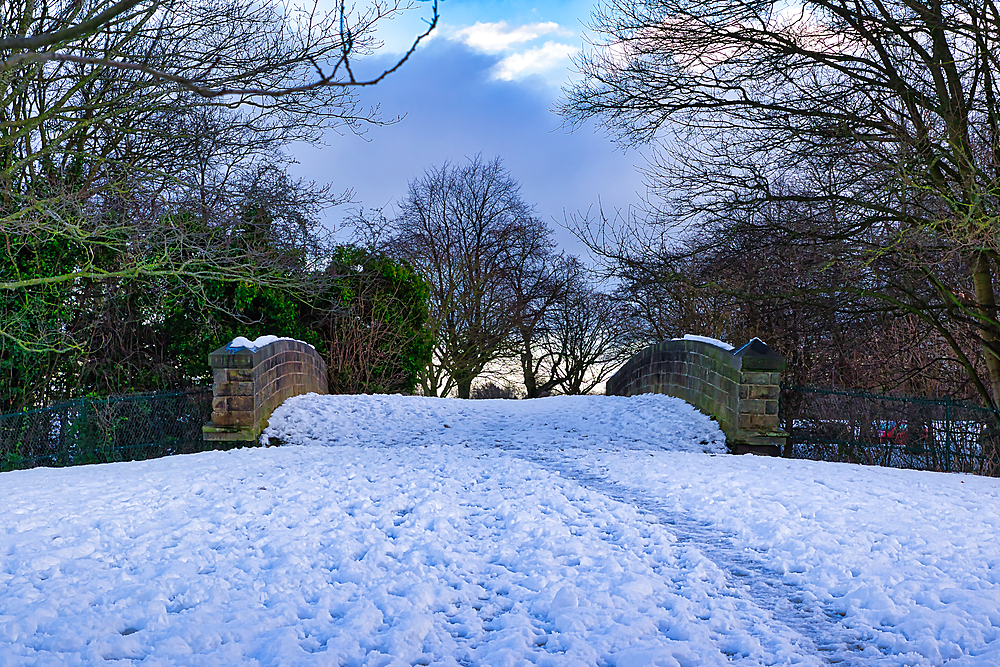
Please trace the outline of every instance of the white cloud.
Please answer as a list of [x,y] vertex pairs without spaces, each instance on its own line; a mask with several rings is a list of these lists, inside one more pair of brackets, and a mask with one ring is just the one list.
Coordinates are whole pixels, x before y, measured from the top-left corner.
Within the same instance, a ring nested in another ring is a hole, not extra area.
[[533,74],[542,74],[557,69],[565,69],[568,59],[579,51],[578,47],[551,41],[543,45],[520,53],[515,53],[506,57],[495,66],[493,74],[495,78],[507,81],[517,80]]
[[478,22],[474,25],[456,30],[450,37],[473,48],[488,53],[495,54],[511,50],[517,45],[526,43],[547,35],[574,36],[573,32],[564,28],[554,22],[549,22],[529,24],[513,27],[508,25],[505,20],[494,23],[488,23]]
[[504,56],[493,69],[493,78],[511,82],[533,75],[541,75],[557,84],[565,77],[569,58],[580,51],[579,47],[551,39],[540,46],[530,44],[543,37],[576,37],[576,33],[553,22],[543,22],[511,26],[505,20],[493,23],[478,22],[471,26],[460,28],[446,27],[442,33],[448,39],[460,42],[474,50],[493,55]]

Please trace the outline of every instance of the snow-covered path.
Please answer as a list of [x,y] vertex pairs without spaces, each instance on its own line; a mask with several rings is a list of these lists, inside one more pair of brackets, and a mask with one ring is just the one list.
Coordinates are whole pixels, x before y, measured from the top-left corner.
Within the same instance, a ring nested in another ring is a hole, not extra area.
[[5,512],[0,519],[0,665],[382,665],[641,665],[1000,664],[999,480],[721,455],[721,433],[688,405],[663,397],[570,397],[528,401],[458,401],[404,397],[306,397],[293,398],[274,415],[269,435],[295,444],[72,469],[24,471],[0,475]]

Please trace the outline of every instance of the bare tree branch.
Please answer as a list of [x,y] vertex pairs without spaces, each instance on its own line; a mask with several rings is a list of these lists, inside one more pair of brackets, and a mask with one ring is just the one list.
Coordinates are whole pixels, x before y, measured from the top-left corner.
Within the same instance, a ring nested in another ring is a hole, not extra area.
[[[155,80],[177,84],[181,88],[205,98],[238,97],[241,104],[253,104],[252,97],[278,98],[300,93],[305,93],[324,87],[345,88],[373,87],[401,68],[406,63],[422,41],[428,37],[436,27],[439,18],[437,0],[433,0],[433,12],[425,31],[416,36],[408,50],[391,66],[376,76],[360,80],[356,78],[350,64],[352,42],[349,29],[342,27],[344,38],[342,54],[336,65],[327,72],[310,57],[305,58],[313,64],[317,75],[314,80],[295,86],[263,88],[226,86],[217,87],[200,85],[194,77],[174,74],[143,63],[49,51],[29,51],[12,55],[0,62],[0,71],[15,69],[28,64],[39,64],[49,62],[70,62],[84,65],[137,72],[148,75]],[[44,37],[24,39],[29,42],[37,39],[50,45],[87,34],[141,2],[149,0],[125,0],[94,19],[72,29]],[[341,65],[348,74],[346,79],[338,78]],[[0,40],[0,49],[4,48],[4,41],[18,43],[18,39]],[[15,46],[7,48],[38,48],[33,46]],[[210,68],[203,73],[207,76],[212,72]]]

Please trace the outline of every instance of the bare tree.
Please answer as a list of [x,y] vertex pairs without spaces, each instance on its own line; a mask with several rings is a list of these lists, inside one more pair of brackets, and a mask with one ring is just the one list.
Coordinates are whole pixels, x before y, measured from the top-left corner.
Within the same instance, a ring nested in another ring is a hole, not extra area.
[[553,341],[559,348],[563,368],[558,372],[562,379],[558,386],[563,394],[588,394],[620,367],[636,350],[630,343],[627,330],[623,326],[624,319],[620,307],[609,295],[593,290],[585,290],[572,295],[562,308],[557,309],[557,326],[553,332]]
[[517,269],[509,273],[511,296],[509,307],[515,322],[515,330],[509,343],[509,354],[519,362],[526,398],[535,398],[554,390],[561,378],[557,375],[543,376],[542,369],[547,366],[548,356],[542,347],[549,334],[551,309],[566,296],[571,272],[567,267],[570,260],[555,253],[550,230],[543,225],[537,225],[530,230],[534,235],[526,238],[526,242],[508,250],[508,262]]
[[[819,243],[810,229],[819,223],[815,216],[806,215],[787,204],[760,212],[773,218],[766,224],[715,226],[643,261],[618,265],[618,298],[628,305],[634,332],[645,343],[695,332],[736,343],[760,336],[788,360],[787,383],[866,389],[878,393],[900,392],[928,396],[947,395],[975,400],[976,391],[948,342],[927,322],[894,305],[888,298],[897,288],[906,287],[908,300],[926,299],[930,294],[919,276],[908,275],[909,268],[897,265],[894,252],[874,257],[848,239]],[[973,349],[977,337],[973,323],[950,322],[962,348]],[[938,275],[961,276],[966,268],[959,262],[939,262]],[[772,230],[780,224],[787,232],[777,235]],[[927,308],[927,318],[943,314]]]
[[529,206],[520,197],[518,184],[503,167],[500,158],[487,161],[478,155],[461,166],[449,163],[428,170],[423,177],[410,182],[408,195],[400,202],[400,214],[391,223],[392,235],[388,245],[392,252],[414,264],[431,286],[431,325],[435,341],[434,360],[422,379],[422,390],[429,395],[446,395],[455,388],[461,398],[469,398],[473,381],[489,363],[503,356],[518,325],[519,307],[514,285],[519,285],[523,296],[534,290],[519,275],[549,249],[548,232]]
[[614,372],[635,351],[634,340],[622,303],[589,284],[586,268],[573,256],[562,261],[558,273],[560,289],[546,308],[535,344],[534,365],[535,385],[548,392],[557,390],[565,394],[587,394]]
[[[947,342],[984,400],[1000,407],[1000,333],[995,296],[998,266],[998,221],[1000,217],[1000,110],[995,79],[1000,67],[1000,12],[994,4],[961,0],[940,2],[813,0],[794,5],[764,0],[607,0],[593,17],[600,40],[578,63],[584,79],[567,91],[562,110],[570,124],[595,116],[624,143],[659,145],[647,173],[659,198],[645,223],[660,223],[661,239],[625,234],[624,243],[604,249],[627,263],[664,253],[663,240],[693,225],[724,240],[727,227],[752,225],[771,235],[771,244],[807,242],[840,250],[840,258],[854,260],[859,280],[836,285],[836,294],[878,299],[886,307],[921,320]],[[816,224],[791,230],[766,212],[770,207],[794,205]],[[965,347],[960,331],[970,324],[978,334],[978,348]],[[961,275],[941,268],[963,265]]]

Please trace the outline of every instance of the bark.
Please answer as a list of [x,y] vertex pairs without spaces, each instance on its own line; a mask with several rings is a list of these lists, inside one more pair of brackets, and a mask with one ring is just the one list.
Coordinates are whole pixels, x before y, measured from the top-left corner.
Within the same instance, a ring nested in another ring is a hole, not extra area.
[[533,356],[530,350],[531,346],[531,342],[529,338],[525,336],[522,343],[525,351],[521,353],[521,364],[526,393],[526,398],[538,398],[538,393],[537,383],[534,373],[534,361]]
[[981,328],[983,345],[983,351],[988,372],[993,408],[1000,407],[1000,358],[997,354],[998,334],[996,299],[993,283],[992,270],[988,256],[984,253],[980,253],[975,261],[973,272],[976,299],[982,320]]

